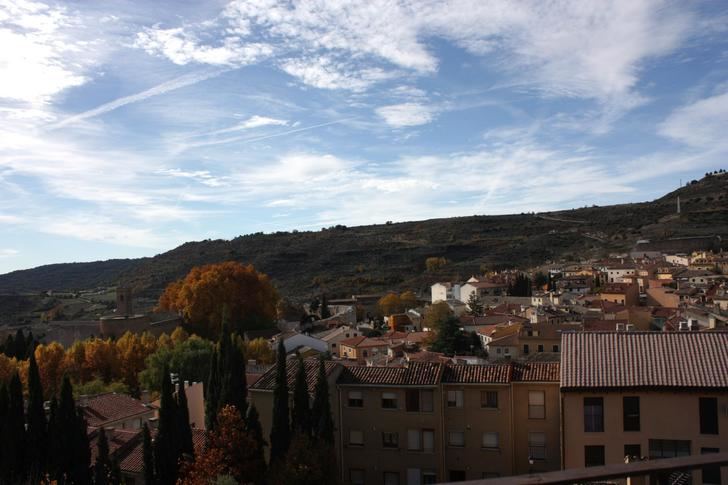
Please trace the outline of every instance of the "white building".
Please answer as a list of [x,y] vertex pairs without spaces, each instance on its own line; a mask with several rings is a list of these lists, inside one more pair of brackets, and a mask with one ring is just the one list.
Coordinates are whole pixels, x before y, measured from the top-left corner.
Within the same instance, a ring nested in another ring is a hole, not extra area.
[[435,303],[439,301],[456,300],[460,300],[461,287],[459,283],[441,282],[431,285],[431,302]]

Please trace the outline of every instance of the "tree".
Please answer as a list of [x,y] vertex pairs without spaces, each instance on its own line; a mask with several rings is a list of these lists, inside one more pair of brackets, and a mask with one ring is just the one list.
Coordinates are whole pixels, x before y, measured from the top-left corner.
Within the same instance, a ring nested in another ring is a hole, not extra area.
[[260,483],[265,471],[256,455],[257,444],[245,429],[243,421],[238,410],[231,406],[225,406],[220,412],[218,418],[218,424],[215,430],[209,434],[207,447],[194,461],[183,466],[180,478],[180,485],[198,485],[209,484],[218,477],[229,476],[239,483]]
[[326,455],[325,450],[328,450],[328,446],[319,447],[309,435],[297,434],[293,438],[290,448],[287,454],[283,466],[274,475],[271,480],[274,485],[285,485],[289,484],[304,485],[320,485],[332,483],[327,472],[331,465],[330,461],[332,457]]
[[98,430],[97,449],[97,455],[94,466],[94,485],[108,485],[110,481],[111,467],[111,462],[109,456],[109,447],[104,428],[102,427]]
[[40,377],[41,386],[47,399],[58,394],[64,372],[65,365],[64,365],[66,353],[62,345],[57,342],[50,342],[52,343],[38,345],[33,354],[36,360]]
[[34,481],[39,480],[45,470],[45,458],[47,454],[48,442],[48,434],[46,418],[44,407],[44,397],[39,370],[34,353],[31,353],[29,361],[28,380],[27,428],[29,468],[31,480]]
[[[9,436],[10,432],[10,423],[8,418],[9,404],[6,381],[0,381],[0,436]],[[11,457],[7,453],[5,439],[0,442],[0,479],[5,480],[5,475],[11,468]]]
[[402,304],[399,296],[395,293],[389,293],[378,300],[377,307],[381,315],[385,316],[400,312]]
[[209,374],[204,386],[205,394],[205,411],[206,429],[211,431],[215,428],[219,406],[220,378],[218,374],[218,368],[219,354],[216,348],[211,355]]
[[531,281],[529,277],[523,274],[518,274],[515,279],[513,283],[509,285],[508,292],[509,296],[514,296],[527,297],[532,295],[532,290]]
[[227,405],[233,406],[244,416],[247,409],[247,387],[245,375],[245,358],[242,352],[241,347],[237,342],[238,338],[235,334],[231,334],[227,325],[224,324],[220,342],[220,350],[218,375],[220,379],[220,393],[218,399],[218,403],[219,409]]
[[292,432],[297,433],[310,434],[311,430],[310,417],[309,398],[307,382],[306,370],[304,361],[300,354],[297,354],[297,366],[296,377],[294,382],[293,399],[293,407],[291,423]]
[[460,329],[460,323],[458,319],[454,317],[450,317],[443,322],[438,330],[435,340],[430,347],[431,350],[435,352],[440,352],[450,356],[454,355],[457,351],[459,347],[459,342],[462,338],[462,332]]
[[92,374],[99,377],[107,384],[117,375],[119,375],[119,362],[115,344],[109,339],[102,339],[97,338],[87,341],[85,351],[85,366],[90,369]]
[[154,465],[154,453],[150,430],[146,422],[143,426],[143,473],[146,485],[155,485],[156,479]]
[[76,485],[87,485],[91,483],[91,478],[89,473],[91,457],[87,433],[87,424],[81,410],[77,409],[73,396],[73,391],[69,377],[65,376],[61,385],[60,400],[56,403],[54,398],[51,403],[51,417],[49,421],[50,450],[49,454],[53,462],[51,469],[53,478],[60,483],[72,483]]
[[169,372],[165,368],[162,384],[158,431],[154,444],[155,467],[158,485],[174,485],[177,479],[178,463],[181,453],[181,447],[179,442],[177,408],[173,393]]
[[146,358],[146,367],[139,375],[139,381],[145,389],[159,391],[165,367],[181,373],[188,379],[195,382],[207,381],[210,373],[210,366],[214,345],[211,341],[193,335],[189,339],[171,346],[161,346]]
[[119,376],[123,382],[127,385],[131,394],[138,397],[141,392],[139,379],[139,375],[146,367],[145,362],[146,358],[157,350],[157,340],[147,332],[141,335],[127,332],[115,342],[116,346],[119,363]]
[[185,278],[169,285],[160,297],[158,309],[178,312],[190,324],[201,330],[208,335],[217,335],[220,330],[223,308],[227,308],[232,326],[240,333],[249,329],[270,327],[274,325],[276,316],[277,293],[267,276],[256,271],[252,265],[245,266],[239,263],[230,261],[223,263],[194,267]]
[[[266,469],[266,465],[264,453],[264,448],[267,444],[263,436],[262,426],[260,420],[258,412],[254,404],[248,407],[248,411],[245,418],[245,430],[248,434],[255,444],[255,448],[251,452],[251,459],[256,462],[255,468],[263,471]],[[264,473],[261,473],[255,483],[264,483]]]
[[260,364],[272,364],[275,360],[275,353],[266,339],[262,338],[257,338],[246,342],[242,340],[238,341],[243,353],[248,360],[253,360]]
[[270,439],[271,446],[270,459],[271,464],[284,459],[288,449],[290,441],[289,414],[289,407],[288,402],[289,396],[287,378],[286,355],[283,339],[279,339],[278,343],[277,354],[276,374],[273,398],[273,410],[272,425]]
[[417,297],[415,293],[409,290],[400,294],[399,298],[401,310],[404,311],[417,307]]
[[2,438],[2,454],[5,467],[1,471],[5,478],[4,483],[21,483],[25,480],[27,468],[26,456],[26,436],[22,384],[17,371],[11,378],[8,388],[8,402]]
[[452,315],[452,312],[449,306],[446,302],[438,302],[428,306],[424,319],[424,326],[431,329],[438,329],[442,323]]
[[316,384],[314,392],[314,399],[311,411],[311,420],[313,428],[313,433],[316,438],[326,443],[333,444],[334,440],[334,430],[333,419],[330,405],[328,384],[325,360],[320,357]]
[[331,317],[330,308],[329,310],[328,304],[328,300],[326,294],[323,294],[321,300],[320,315],[322,319],[326,319],[330,317]]
[[428,272],[434,272],[445,266],[449,262],[443,257],[428,257],[425,262],[426,268]]
[[181,454],[190,456],[194,456],[194,449],[188,404],[183,377],[182,374],[178,374],[177,405],[177,411],[179,443]]
[[468,312],[470,315],[477,316],[482,316],[484,313],[484,306],[476,290],[470,294],[467,302]]

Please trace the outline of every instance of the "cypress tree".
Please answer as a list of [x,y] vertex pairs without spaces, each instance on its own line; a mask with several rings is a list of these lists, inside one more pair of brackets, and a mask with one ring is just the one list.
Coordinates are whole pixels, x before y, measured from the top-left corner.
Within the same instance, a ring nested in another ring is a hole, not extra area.
[[218,371],[219,354],[217,349],[214,349],[211,357],[210,374],[205,385],[205,395],[206,393],[205,409],[206,429],[209,431],[213,431],[217,420],[217,415],[219,408],[220,377]]
[[14,345],[13,356],[19,360],[23,360],[26,358],[27,346],[25,336],[22,329],[18,329],[15,336],[14,341]]
[[223,324],[223,328],[220,343],[220,354],[218,362],[218,375],[220,379],[220,394],[218,398],[218,404],[217,413],[226,405],[234,405],[241,415],[241,418],[245,416],[247,407],[247,388],[245,378],[245,363],[244,356],[237,342],[237,334],[231,334],[227,324]]
[[177,412],[180,453],[183,454],[188,454],[191,458],[194,454],[194,450],[191,430],[187,397],[186,396],[184,381],[180,372],[178,382],[179,382],[177,394],[177,404],[178,414]]
[[154,447],[155,465],[158,485],[174,485],[177,479],[178,463],[180,448],[177,430],[178,422],[176,404],[174,399],[171,381],[168,370],[165,366],[162,379],[161,392],[161,402],[159,412],[159,425]]
[[49,447],[52,460],[51,468],[53,477],[60,483],[72,483],[76,485],[86,485],[92,482],[89,472],[91,459],[87,433],[87,424],[81,410],[76,408],[70,379],[65,375],[61,386],[60,399],[57,403],[53,400],[51,406],[51,417],[49,425],[50,435],[50,442]]
[[331,317],[330,308],[329,310],[328,304],[328,300],[326,294],[323,294],[322,297],[321,302],[320,315],[322,319],[326,319],[330,317]]
[[307,384],[305,364],[301,355],[297,353],[297,368],[296,377],[294,382],[293,399],[293,405],[291,425],[292,431],[296,433],[300,433],[308,435],[311,431],[308,387]]
[[73,422],[73,446],[72,465],[70,473],[71,481],[74,485],[89,485],[93,482],[90,474],[91,460],[91,454],[87,431],[88,425],[81,409],[77,407],[75,415],[75,419]]
[[244,422],[245,430],[253,439],[256,445],[252,459],[256,462],[255,469],[258,471],[255,482],[257,484],[265,483],[265,474],[266,466],[264,452],[265,442],[258,412],[254,404],[248,407]]
[[276,377],[273,398],[273,413],[270,440],[271,445],[270,462],[273,463],[284,459],[290,444],[289,411],[289,397],[287,379],[286,358],[286,354],[282,339],[279,339],[277,353]]
[[36,360],[33,352],[31,352],[29,362],[27,419],[28,425],[27,429],[28,435],[28,457],[30,464],[29,470],[33,481],[37,480],[43,475],[46,470],[46,458],[48,450],[48,431],[44,406],[43,391],[38,368]]
[[124,481],[121,472],[120,463],[115,459],[111,461],[110,469],[109,480],[110,485],[123,485]]
[[314,436],[328,444],[333,445],[334,441],[334,429],[332,413],[330,405],[328,383],[325,366],[325,361],[322,357],[319,362],[319,366],[312,410],[312,417]]
[[8,480],[4,483],[24,482],[27,472],[27,463],[25,455],[27,441],[25,423],[23,394],[22,385],[17,371],[12,377],[8,389],[8,410],[6,420],[6,424],[3,435],[2,440],[5,447],[3,454],[6,458],[6,463],[8,467],[5,471],[5,475]]
[[146,422],[143,427],[143,473],[146,485],[155,485],[156,481],[154,466],[154,460],[153,447],[150,430]]
[[103,427],[98,430],[97,451],[97,455],[94,467],[94,485],[109,485],[109,477],[111,469],[110,463],[108,442],[104,428]]
[[57,399],[54,395],[51,400],[49,417],[48,422],[48,445],[47,470],[50,477],[55,478],[59,476],[60,460],[63,450],[58,449],[59,444],[59,440],[56,439],[59,434],[58,411],[58,403]]
[[8,334],[5,341],[3,348],[4,353],[7,357],[11,358],[14,356],[13,354],[15,350],[14,339],[12,335],[13,334]]
[[[4,437],[8,435],[9,420],[8,419],[9,403],[6,382],[0,382],[0,436]],[[10,465],[8,461],[8,456],[5,447],[4,440],[0,442],[0,479],[4,479],[5,471],[10,469]]]

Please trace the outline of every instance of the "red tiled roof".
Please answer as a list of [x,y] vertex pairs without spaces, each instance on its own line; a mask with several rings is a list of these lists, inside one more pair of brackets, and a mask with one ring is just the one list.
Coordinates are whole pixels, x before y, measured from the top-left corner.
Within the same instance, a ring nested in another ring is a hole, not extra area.
[[[268,390],[273,390],[275,386],[276,368],[275,364],[253,384],[249,389]],[[310,393],[313,393],[318,375],[319,362],[318,359],[305,359],[304,362],[306,373],[307,386]],[[289,391],[292,392],[295,381],[296,373],[298,369],[298,363],[297,359],[292,359],[287,362],[286,368]],[[329,376],[340,364],[330,361],[325,361],[325,374]]]
[[511,379],[511,372],[512,366],[509,364],[492,364],[490,365],[450,365],[445,368],[442,379],[443,383],[461,383],[466,384],[489,383],[509,383]]
[[561,389],[606,388],[713,388],[728,389],[728,332],[612,332],[608,333],[584,333],[564,334],[562,342]]
[[358,337],[353,337],[339,341],[339,345],[343,345],[351,347],[356,347],[362,342],[368,338],[364,336],[356,336]]
[[[133,443],[133,447],[129,449],[121,456],[113,456],[111,457],[119,461],[120,468],[123,472],[130,473],[139,474],[143,473],[143,440],[141,430],[136,430],[136,438]],[[192,429],[193,446],[195,450],[195,454],[199,454],[204,450],[206,441],[205,431],[200,429]],[[153,439],[156,434],[156,430],[151,430]],[[119,431],[115,429],[115,433]]]
[[528,362],[526,363],[514,363],[512,380],[515,382],[560,382],[560,362]]
[[145,404],[141,401],[125,394],[107,393],[88,398],[87,402],[81,405],[84,414],[89,426],[97,427],[145,413],[151,412],[154,408],[150,405]]
[[338,384],[396,385],[411,385],[424,386],[437,385],[440,381],[444,366],[438,363],[424,362],[410,362],[407,367],[400,368],[382,367],[348,367],[344,368],[338,380]]

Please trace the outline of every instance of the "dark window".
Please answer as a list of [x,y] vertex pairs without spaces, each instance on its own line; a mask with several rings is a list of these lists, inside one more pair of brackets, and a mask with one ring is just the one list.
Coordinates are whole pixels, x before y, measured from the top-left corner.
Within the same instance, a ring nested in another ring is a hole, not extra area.
[[382,432],[382,446],[385,448],[398,448],[398,432]]
[[381,407],[385,409],[397,409],[397,397],[396,393],[390,392],[382,392]]
[[383,475],[384,480],[383,481],[384,485],[399,485],[399,473],[397,472],[384,472]]
[[350,483],[353,485],[364,485],[365,481],[364,476],[364,470],[360,469],[349,469],[349,475]]
[[493,408],[498,409],[498,391],[481,391],[481,408]]
[[649,459],[670,458],[690,455],[690,446],[691,442],[688,440],[672,440],[650,439],[649,442]]
[[542,345],[538,345],[538,352],[544,352],[544,346]]
[[363,396],[362,391],[348,391],[348,407],[363,407]]
[[640,431],[640,397],[629,396],[631,397],[623,397],[623,425],[624,431]]
[[600,445],[592,445],[588,446],[585,446],[585,467],[601,466],[605,464],[605,450],[604,446]]
[[525,354],[529,354],[529,346],[528,344],[524,344],[523,349],[523,353]]
[[718,413],[717,398],[700,398],[699,401],[700,423],[700,434],[718,434]]
[[593,397],[589,398],[584,398],[584,432],[604,432],[603,402],[603,398],[598,398]]
[[406,410],[409,412],[420,412],[420,397],[419,390],[406,390]]
[[449,473],[449,481],[452,482],[465,481],[466,479],[466,474],[464,470],[450,470]]
[[624,453],[625,457],[630,457],[630,461],[635,461],[641,458],[641,444],[625,444],[624,447]]
[[554,353],[555,352],[559,352],[559,346],[557,345],[553,345],[552,349]]
[[[708,484],[715,484],[720,485],[721,481],[721,477],[720,466],[712,465],[710,466],[702,467],[702,483],[707,485]],[[720,450],[717,448],[701,448],[701,454],[719,453]]]

